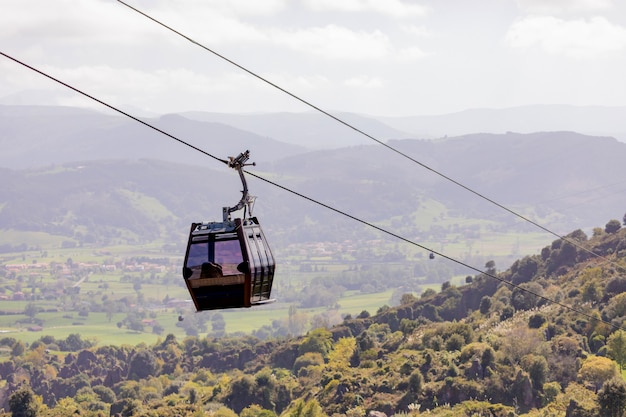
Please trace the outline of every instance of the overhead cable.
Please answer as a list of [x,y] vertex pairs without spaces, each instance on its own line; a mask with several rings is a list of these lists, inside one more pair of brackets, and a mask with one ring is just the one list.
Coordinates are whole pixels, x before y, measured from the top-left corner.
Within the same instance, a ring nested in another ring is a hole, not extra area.
[[164,131],[146,122],[103,101],[76,88],[44,72],[0,51],[0,54],[9,59],[19,64],[72,90],[104,106],[152,129],[170,138],[179,142],[184,145],[189,147],[196,151],[200,152],[214,159],[223,163],[228,164],[228,161],[217,157],[207,152]]
[[[259,175],[248,171],[243,171],[247,174],[299,197],[337,213],[388,235],[425,250],[501,282],[504,284],[532,295],[549,303],[557,305],[577,314],[585,317],[591,320],[601,322],[616,329],[626,330],[622,327],[597,317],[558,301],[554,300],[528,289],[515,284],[493,274],[486,272],[457,259],[434,250],[388,230],[338,209],[332,206],[297,192]],[[190,144],[189,143],[146,122],[91,95],[21,61],[0,51],[0,54],[13,61],[90,99],[95,101],[108,108],[123,115],[176,141],[220,162],[226,163],[228,162]]]
[[[183,38],[254,77],[288,95],[298,101],[332,119],[350,129],[370,139],[391,151],[407,159],[488,202],[556,237],[571,244],[593,256],[603,259],[608,262],[612,262],[601,255],[594,252],[580,244],[575,240],[559,234],[496,201],[437,170],[421,162],[405,153],[362,130],[293,93],[251,70],[231,59],[223,55],[155,18],[121,0],[116,0],[121,4]],[[620,266],[615,266],[621,269],[625,269]]]

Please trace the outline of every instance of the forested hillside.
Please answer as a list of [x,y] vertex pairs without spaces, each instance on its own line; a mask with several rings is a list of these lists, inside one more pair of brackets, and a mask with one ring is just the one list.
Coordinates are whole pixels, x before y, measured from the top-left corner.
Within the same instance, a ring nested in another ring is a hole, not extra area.
[[[262,163],[253,171],[282,185],[371,221],[388,221],[394,217],[420,215],[431,200],[442,204],[447,218],[464,219],[489,219],[507,227],[517,227],[515,218],[432,171],[445,175],[482,194],[531,217],[545,226],[566,232],[572,223],[587,229],[621,209],[621,190],[626,172],[626,145],[611,138],[591,137],[569,132],[546,132],[533,134],[473,135],[437,141],[413,140],[391,141],[391,145],[432,169],[426,169],[376,145],[313,152],[282,158],[277,153],[271,162]],[[2,169],[0,173],[5,180],[0,183],[0,229],[33,230],[37,228],[71,237],[77,228],[101,225],[92,232],[102,234],[109,229],[128,229],[134,233],[158,211],[159,228],[176,229],[194,219],[220,215],[222,206],[234,204],[239,198],[240,182],[235,174],[213,164],[204,168],[188,163],[172,163],[176,156],[161,152],[162,160],[130,160],[121,152],[129,147],[125,145],[105,144],[111,149],[113,160],[87,160],[57,165],[50,163],[35,169]],[[269,226],[282,229],[297,226],[306,229],[312,220],[324,232],[348,233],[354,226],[336,215],[260,181],[250,179],[251,192],[259,196],[259,213]],[[239,144],[233,144],[221,157],[242,151]],[[264,144],[251,148],[254,161],[259,150],[268,155]],[[153,239],[154,230],[144,229],[144,239]],[[94,147],[92,155],[101,155],[95,143],[86,147]],[[99,203],[106,200],[108,210],[102,211]],[[407,228],[412,229],[411,221],[404,221]],[[603,204],[590,204],[600,200]]]
[[344,317],[342,324],[329,328],[318,328],[301,337],[260,341],[252,337],[218,339],[189,337],[181,341],[170,335],[153,345],[121,346],[95,345],[75,334],[62,341],[44,336],[30,346],[11,338],[1,339],[3,358],[0,374],[4,382],[0,403],[12,415],[71,416],[175,416],[180,415],[241,417],[286,415],[296,417],[345,415],[350,417],[404,415],[459,416],[620,416],[626,405],[626,384],[619,375],[626,362],[626,231],[618,220],[610,220],[605,226],[594,229],[590,237],[579,229],[543,248],[539,254],[526,256],[501,272],[493,262],[486,262],[484,273],[466,277],[464,285],[443,284],[440,291],[426,291],[418,297],[406,293],[400,306]]

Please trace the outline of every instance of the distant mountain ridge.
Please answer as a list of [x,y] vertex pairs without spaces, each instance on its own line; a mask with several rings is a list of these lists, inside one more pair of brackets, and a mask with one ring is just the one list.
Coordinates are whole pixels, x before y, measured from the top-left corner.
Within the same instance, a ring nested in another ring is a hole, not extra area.
[[[106,114],[78,108],[35,106],[0,106],[0,147],[4,150],[0,155],[0,166],[11,168],[29,168],[78,161],[112,159],[157,159],[195,165],[204,165],[213,163],[207,157],[161,133],[126,117]],[[223,124],[194,121],[177,115],[167,115],[153,119],[143,119],[149,124],[171,135],[219,158],[234,156],[250,147],[255,149],[254,156],[256,161],[267,161],[304,152],[305,148],[281,142]]]
[[320,113],[314,112],[294,113],[235,114],[200,112],[188,112],[180,114],[189,119],[210,122],[227,124],[243,130],[254,132],[261,135],[271,137],[282,142],[300,145],[313,150],[372,144],[372,140],[361,133],[350,127],[351,126],[382,141],[390,139],[396,139],[411,138],[410,134],[381,122],[374,117],[364,116],[351,113],[337,113],[336,117],[346,124],[340,122]]
[[[440,201],[452,216],[496,220],[512,227],[521,221],[451,181],[455,181],[484,196],[532,217],[550,219],[548,226],[566,230],[574,224],[583,228],[620,216],[624,210],[623,193],[626,186],[626,145],[612,138],[593,137],[567,132],[541,132],[532,134],[476,134],[434,141],[408,139],[388,142],[394,147],[423,164],[418,165],[378,145],[361,146],[301,153],[279,157],[263,146],[274,142],[262,140],[260,148],[252,148],[254,161],[258,153],[271,160],[250,168],[280,184],[371,221],[384,221],[396,216],[417,214],[426,200]],[[81,224],[108,224],[140,232],[116,213],[134,213],[139,223],[150,222],[151,214],[133,206],[128,193],[147,196],[159,202],[170,215],[165,218],[173,229],[179,228],[178,220],[192,215],[200,221],[206,213],[220,213],[222,205],[234,205],[240,197],[241,184],[235,174],[197,154],[193,160],[174,153],[173,145],[162,139],[147,152],[167,160],[141,158],[141,145],[126,146],[125,142],[142,134],[114,121],[107,131],[116,138],[107,142],[102,131],[98,140],[72,141],[84,134],[81,130],[72,138],[50,131],[46,138],[53,138],[58,149],[50,148],[50,140],[39,139],[40,148],[21,147],[11,161],[2,153],[3,163],[11,169],[3,169],[0,187],[0,228],[34,227],[37,222],[62,222],[68,212],[80,213]],[[299,199],[288,197],[282,190],[252,179],[252,193],[260,196],[259,207],[267,212],[268,220],[284,228],[303,224],[304,219],[314,213],[320,224],[317,231],[335,227],[336,215]],[[29,149],[37,161],[43,161],[46,154],[60,153],[63,158],[81,157],[78,161],[59,165],[53,158],[43,168],[26,168]],[[223,148],[223,154],[232,153],[228,145],[235,143],[238,150],[253,144],[244,139],[259,139],[234,130],[245,137],[239,142],[217,143],[209,149]],[[182,136],[189,137],[177,123],[183,117],[169,116],[158,121],[169,131],[177,127]],[[89,211],[95,200],[108,205],[111,211],[97,210],[97,216]],[[232,132],[221,125],[211,127]]]
[[380,121],[397,129],[407,132],[413,137],[436,138],[463,135],[474,133],[496,133],[500,134],[508,132],[529,133],[544,131],[572,131],[593,136],[611,136],[626,143],[626,107],[590,106],[550,105],[532,105],[498,109],[472,109],[450,114],[400,117],[375,117]]
[[[381,141],[412,138],[423,139],[431,139],[480,133],[504,134],[508,132],[529,133],[548,131],[571,131],[592,136],[611,136],[626,143],[626,107],[551,105],[534,105],[497,109],[470,109],[455,113],[436,115],[421,115],[400,117],[352,114],[345,112],[331,113],[342,121]],[[301,113],[233,114],[198,112],[187,112],[181,114],[188,118],[203,121],[219,122],[272,137],[283,142],[301,144],[311,149],[332,148],[365,144],[372,141],[361,133],[322,114],[313,112]]]
[[[369,145],[375,143],[368,135],[380,142],[405,139],[437,139],[481,133],[503,134],[508,132],[523,133],[570,131],[592,136],[609,136],[626,142],[626,107],[594,107],[556,106],[530,106],[502,109],[476,109],[445,115],[398,117],[380,117],[338,112],[333,114],[339,121],[316,112],[296,113],[231,114],[201,112],[188,112],[140,119],[222,158],[250,147],[256,148],[254,154],[257,161],[272,161],[302,153],[306,151]],[[129,158],[133,159],[150,158],[182,163],[206,164],[206,158],[192,152],[163,135],[121,115],[79,108],[54,106],[0,105],[0,145],[3,149],[0,159],[0,166],[16,168],[41,166],[51,163],[60,163],[82,160]]]
[[[219,158],[233,156],[249,148],[258,171],[270,176],[279,183],[373,221],[378,221],[419,212],[425,200],[441,201],[456,216],[496,219],[512,226],[518,220],[451,181],[455,181],[495,201],[536,218],[549,218],[552,226],[566,231],[574,224],[586,228],[622,214],[626,173],[626,144],[609,137],[589,136],[567,131],[551,132],[493,134],[477,133],[435,140],[391,139],[386,143],[416,160],[417,164],[369,140],[360,145],[341,146],[344,137],[336,136],[334,147],[314,151],[242,129],[259,123],[280,130],[281,115],[252,118],[251,125],[234,127],[222,122],[192,120],[180,115],[166,115],[146,122]],[[218,212],[224,204],[234,204],[238,199],[239,179],[207,156],[133,120],[83,109],[37,106],[0,106],[0,167],[6,168],[0,191],[1,217],[11,213],[12,222],[2,221],[2,228],[28,223],[30,207],[37,208],[37,219],[48,219],[64,215],[74,202],[84,200],[79,196],[56,208],[39,195],[30,191],[45,179],[50,190],[66,188],[68,184],[57,181],[76,181],[83,185],[70,192],[98,191],[106,174],[108,190],[130,189],[160,200],[165,192],[172,204],[167,208],[175,219],[191,210],[199,216],[208,204]],[[276,188],[256,182],[252,193],[263,195],[261,201],[281,226],[299,224],[311,211],[324,212],[298,199],[284,204],[285,194]],[[318,127],[311,117],[307,125],[313,135],[319,135],[327,127]],[[77,166],[94,167],[93,177],[74,171]],[[331,228],[336,215],[322,214],[323,226]],[[56,166],[68,165],[65,176],[54,176]],[[291,125],[296,126],[298,118],[313,116],[290,114]],[[100,195],[101,200],[113,205],[116,201]],[[120,203],[119,213],[127,209],[128,203]],[[231,120],[246,121],[243,116],[233,116]],[[58,215],[38,211],[60,210]],[[214,196],[229,195],[225,200]]]

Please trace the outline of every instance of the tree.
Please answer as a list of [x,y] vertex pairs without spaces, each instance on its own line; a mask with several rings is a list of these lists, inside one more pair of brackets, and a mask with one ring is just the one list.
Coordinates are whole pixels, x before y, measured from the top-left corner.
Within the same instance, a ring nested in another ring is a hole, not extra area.
[[[54,417],[73,417],[77,416],[81,414],[81,410],[79,404],[73,398],[69,397],[64,397],[59,400],[54,407],[53,412]],[[46,416],[52,415],[51,413],[47,413]]]
[[332,348],[332,333],[326,329],[318,328],[320,329],[315,329],[309,332],[298,349],[299,356],[307,352],[319,352],[325,359],[328,355],[328,354]]
[[117,400],[115,392],[111,389],[103,385],[97,385],[93,387],[93,389],[94,393],[99,396],[100,401],[110,404],[114,403]]
[[65,340],[59,342],[59,346],[61,350],[66,351],[76,352],[82,349],[87,348],[91,346],[91,342],[87,341],[83,341],[80,334],[74,333],[73,334],[69,334]]
[[495,362],[495,352],[491,346],[488,346],[483,352],[481,358],[481,366],[485,369],[492,366]]
[[610,357],[618,363],[621,369],[623,369],[626,362],[626,331],[619,329],[609,336],[607,343],[608,353]]
[[544,405],[554,402],[559,394],[561,393],[561,387],[559,383],[555,381],[551,382],[543,384],[543,391],[544,395],[543,400]]
[[602,284],[595,280],[590,280],[584,283],[581,290],[582,294],[582,300],[585,302],[594,302],[599,300],[602,296]]
[[531,316],[528,321],[528,326],[531,328],[539,328],[546,322],[546,318],[540,313],[536,313]]
[[362,310],[356,318],[363,319],[370,317],[370,313],[366,310]]
[[210,415],[214,417],[237,417],[237,414],[231,409],[227,407],[221,406],[223,407],[220,407]]
[[415,369],[411,374],[409,378],[409,391],[414,394],[419,394],[421,391],[424,383],[424,379],[419,369]]
[[129,367],[129,378],[137,380],[146,378],[151,375],[155,375],[158,368],[158,363],[155,354],[150,349],[141,349],[131,359]]
[[626,293],[621,293],[611,298],[607,306],[602,312],[603,319],[610,320],[614,318],[619,317],[626,316]]
[[22,387],[12,394],[9,399],[9,409],[13,417],[37,417],[38,407],[34,394],[29,387]]
[[288,312],[288,316],[287,327],[290,335],[298,335],[302,333],[306,329],[308,321],[308,317],[306,313],[298,311],[297,307],[294,305],[290,305]]
[[258,403],[255,400],[256,383],[252,376],[246,374],[232,381],[230,388],[230,392],[226,401],[226,404],[236,413],[240,413],[244,408],[249,406],[252,403]]
[[538,264],[536,260],[529,256],[527,256],[522,259],[517,261],[512,265],[511,270],[513,273],[511,277],[511,282],[517,285],[531,281],[536,274],[538,270]]
[[427,288],[421,295],[420,297],[422,298],[426,298],[431,297],[436,295],[438,293],[433,289],[431,288]]
[[417,300],[417,298],[411,293],[406,293],[401,296],[400,304],[403,305],[407,305],[415,303]]
[[457,333],[454,333],[447,339],[445,344],[446,348],[446,350],[451,351],[460,351],[461,349],[465,344],[465,338],[461,335]]
[[596,389],[600,388],[604,382],[616,376],[617,374],[617,368],[615,362],[608,358],[598,356],[590,355],[583,363],[578,373],[578,376],[580,380],[589,382],[595,385]]
[[611,219],[605,226],[605,232],[608,233],[616,233],[621,227],[621,223],[617,220],[615,219]]
[[25,343],[20,340],[18,340],[13,344],[11,352],[11,356],[15,357],[20,356],[23,354],[26,349]]
[[270,410],[264,409],[258,405],[254,404],[247,407],[240,412],[240,417],[276,417],[276,414]]
[[306,402],[299,400],[296,404],[294,408],[289,412],[288,417],[321,417],[325,416],[325,415],[317,400],[313,399]]
[[600,407],[600,415],[608,417],[619,417],[623,416],[626,405],[626,383],[620,376],[609,380],[604,383],[598,394],[597,400]]
[[39,307],[34,303],[28,303],[25,308],[24,310],[24,314],[31,319],[31,322],[39,311]]
[[324,360],[321,354],[317,352],[308,352],[304,354],[299,356],[294,362],[293,369],[294,373],[297,375],[299,370],[311,366],[321,366],[324,364]]
[[547,361],[544,357],[539,355],[530,354],[523,357],[521,362],[523,369],[527,371],[531,379],[533,386],[536,390],[541,390],[546,380],[549,370]]
[[491,308],[492,303],[490,297],[485,295],[481,298],[479,309],[480,313],[484,315],[488,313]]
[[343,337],[336,342],[333,348],[328,355],[328,369],[334,371],[342,372],[348,369],[350,365],[350,359],[356,350],[356,339],[353,337]]
[[515,288],[512,292],[511,299],[511,303],[516,310],[529,310],[535,307],[540,299],[539,296],[543,296],[543,288],[537,282],[527,282],[529,283],[524,283]]

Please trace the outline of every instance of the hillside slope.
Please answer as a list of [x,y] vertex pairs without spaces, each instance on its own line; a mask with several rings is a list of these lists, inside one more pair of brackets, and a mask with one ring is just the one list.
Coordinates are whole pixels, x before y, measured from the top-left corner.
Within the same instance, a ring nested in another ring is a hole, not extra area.
[[[260,341],[251,337],[214,339],[188,338],[180,342],[170,335],[153,346],[93,346],[76,335],[61,341],[46,336],[27,348],[9,337],[0,341],[10,352],[0,366],[0,376],[7,382],[0,392],[6,410],[9,398],[32,398],[32,392],[43,397],[38,416],[64,415],[65,410],[82,415],[117,414],[143,416],[203,415],[208,412],[223,416],[281,415],[301,416],[422,414],[437,416],[579,416],[620,415],[626,405],[625,383],[619,375],[617,361],[623,364],[626,357],[626,279],[626,229],[619,229],[619,223],[596,229],[590,238],[578,230],[544,248],[540,254],[526,256],[501,273],[489,262],[484,273],[467,278],[467,284],[458,287],[445,283],[441,292],[427,291],[419,299],[405,294],[399,307],[383,308],[374,316],[364,310],[358,317],[345,317],[343,323],[329,329],[319,328],[298,339]],[[29,388],[20,388],[25,380]]]

